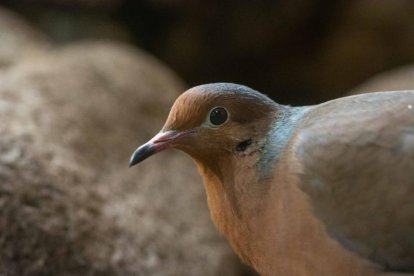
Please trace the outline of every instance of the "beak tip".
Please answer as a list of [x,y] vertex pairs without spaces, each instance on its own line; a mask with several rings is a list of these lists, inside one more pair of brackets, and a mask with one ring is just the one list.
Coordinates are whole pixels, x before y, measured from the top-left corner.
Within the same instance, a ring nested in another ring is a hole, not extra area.
[[151,144],[145,144],[135,150],[132,155],[129,161],[129,167],[131,167],[139,163],[155,153],[156,152],[154,148]]
[[131,157],[131,161],[130,159],[128,166],[130,168],[136,164],[136,162],[134,162],[134,161]]
[[129,161],[129,165],[128,163],[129,168],[130,168],[138,163],[139,163],[139,158],[137,158],[138,155],[136,154],[136,150],[131,156]]

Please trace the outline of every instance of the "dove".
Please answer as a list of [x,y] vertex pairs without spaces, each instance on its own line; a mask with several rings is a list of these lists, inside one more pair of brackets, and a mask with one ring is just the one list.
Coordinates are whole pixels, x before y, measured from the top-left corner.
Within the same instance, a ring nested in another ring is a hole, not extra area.
[[414,91],[391,91],[356,95],[335,99],[318,105],[295,107],[278,104],[265,95],[246,86],[229,83],[214,83],[192,87],[177,98],[161,131],[133,152],[129,165],[133,166],[154,154],[169,148],[179,149],[192,157],[203,179],[211,219],[239,257],[262,275],[382,275],[414,272]]

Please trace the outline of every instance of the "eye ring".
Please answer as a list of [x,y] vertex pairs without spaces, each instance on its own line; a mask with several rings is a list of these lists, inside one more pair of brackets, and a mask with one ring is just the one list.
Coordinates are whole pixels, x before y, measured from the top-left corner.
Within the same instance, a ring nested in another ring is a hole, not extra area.
[[211,109],[208,116],[208,121],[212,126],[217,127],[227,122],[229,117],[229,113],[226,108],[219,106],[218,106]]

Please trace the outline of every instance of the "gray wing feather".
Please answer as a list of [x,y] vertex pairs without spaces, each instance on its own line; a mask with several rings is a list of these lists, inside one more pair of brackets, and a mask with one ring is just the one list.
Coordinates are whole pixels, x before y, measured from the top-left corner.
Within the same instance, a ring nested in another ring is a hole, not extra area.
[[343,98],[313,107],[304,117],[293,136],[293,153],[301,165],[300,176],[302,180],[301,189],[308,195],[315,214],[324,224],[329,234],[345,247],[381,264],[386,268],[397,271],[414,271],[414,92],[401,92],[373,93]]

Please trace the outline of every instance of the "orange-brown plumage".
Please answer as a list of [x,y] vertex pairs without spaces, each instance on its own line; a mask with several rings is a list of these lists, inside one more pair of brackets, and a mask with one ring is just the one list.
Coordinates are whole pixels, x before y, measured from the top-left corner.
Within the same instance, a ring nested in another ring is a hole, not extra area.
[[[414,92],[393,92],[362,95],[339,99],[316,106],[302,107],[291,107],[279,105],[260,93],[243,86],[232,84],[210,84],[192,88],[177,99],[161,132],[148,143],[137,149],[131,159],[132,165],[161,150],[171,147],[180,149],[192,156],[203,178],[212,219],[240,257],[263,275],[377,275],[385,271],[414,271],[414,206],[412,198],[414,190]],[[400,211],[404,213],[393,217],[391,213]]]

